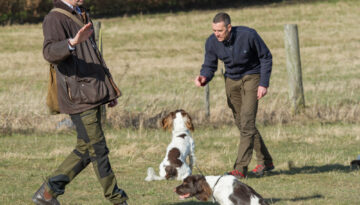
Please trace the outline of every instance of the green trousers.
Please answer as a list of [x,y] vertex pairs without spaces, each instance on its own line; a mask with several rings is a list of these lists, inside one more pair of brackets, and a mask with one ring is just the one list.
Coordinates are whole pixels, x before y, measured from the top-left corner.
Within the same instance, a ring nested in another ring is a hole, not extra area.
[[257,94],[260,78],[260,74],[253,74],[251,75],[247,75],[238,80],[233,80],[229,78],[225,78],[225,83],[228,105],[232,110],[236,125],[240,131],[240,140],[237,158],[234,164],[234,168],[246,174],[247,169],[252,157],[253,150],[255,150],[258,164],[264,165],[272,163],[272,158],[266,147],[260,134],[255,125],[256,117],[258,106]]
[[47,191],[55,197],[64,193],[65,191],[65,186],[69,183],[91,162],[97,177],[103,189],[104,195],[110,202],[115,204],[120,203],[128,199],[128,198],[125,192],[117,187],[117,182],[114,174],[112,170],[108,156],[109,151],[107,147],[101,124],[101,115],[100,106],[78,114],[74,114],[70,115],[71,118],[76,127],[77,135],[77,143],[75,148],[63,162],[53,174],[48,177],[47,182]]

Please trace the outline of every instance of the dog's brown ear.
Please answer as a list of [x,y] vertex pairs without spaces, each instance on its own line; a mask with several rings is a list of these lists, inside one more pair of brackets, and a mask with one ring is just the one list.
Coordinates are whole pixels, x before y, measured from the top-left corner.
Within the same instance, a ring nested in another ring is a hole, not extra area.
[[192,119],[189,114],[184,111],[182,111],[182,116],[186,118],[187,119],[185,123],[186,127],[191,131],[194,131],[194,126],[192,122]]
[[173,116],[172,112],[170,113],[162,119],[162,128],[165,130],[171,130],[173,125]]
[[201,178],[198,182],[198,186],[197,184],[198,187],[199,185],[198,190],[200,193],[196,195],[196,198],[201,201],[209,201],[207,200],[211,197],[212,193],[211,187],[209,185],[206,181],[205,177]]

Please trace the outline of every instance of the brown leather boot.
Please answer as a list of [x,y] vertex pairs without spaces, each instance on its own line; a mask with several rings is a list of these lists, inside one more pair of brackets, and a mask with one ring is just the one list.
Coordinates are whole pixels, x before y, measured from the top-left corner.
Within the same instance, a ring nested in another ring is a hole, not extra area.
[[42,184],[42,185],[36,192],[32,198],[33,202],[38,205],[60,205],[60,204],[57,199],[53,197],[46,191],[45,187],[45,183]]

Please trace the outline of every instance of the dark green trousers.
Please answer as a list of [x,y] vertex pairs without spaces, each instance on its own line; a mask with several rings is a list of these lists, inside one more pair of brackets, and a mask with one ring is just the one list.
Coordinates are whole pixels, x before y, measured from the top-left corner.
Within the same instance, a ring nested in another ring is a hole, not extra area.
[[71,118],[76,127],[77,135],[77,143],[75,148],[63,162],[53,174],[48,177],[47,184],[47,191],[55,197],[64,193],[65,191],[65,186],[69,183],[91,162],[98,179],[103,188],[104,196],[114,204],[123,202],[128,198],[125,192],[117,187],[117,182],[114,174],[112,170],[108,156],[109,151],[107,147],[101,124],[101,115],[100,106],[98,107],[79,114],[74,114],[70,115]]
[[263,165],[272,163],[272,158],[266,147],[260,134],[255,125],[256,117],[258,106],[257,94],[260,78],[260,74],[254,74],[250,75],[247,75],[239,80],[233,80],[229,78],[225,78],[225,83],[228,105],[232,110],[236,125],[240,131],[240,141],[238,149],[238,155],[233,168],[245,173],[252,157],[253,149],[256,153],[257,163]]

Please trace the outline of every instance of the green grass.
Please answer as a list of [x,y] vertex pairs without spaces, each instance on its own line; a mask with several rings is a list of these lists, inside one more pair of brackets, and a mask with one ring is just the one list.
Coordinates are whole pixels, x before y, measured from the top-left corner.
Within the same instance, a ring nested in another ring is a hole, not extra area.
[[[260,126],[259,128],[273,157],[276,168],[272,174],[261,178],[250,177],[243,181],[251,186],[273,204],[356,204],[358,200],[357,192],[360,188],[359,177],[359,170],[351,170],[348,163],[358,155],[359,135],[359,126],[351,124],[327,124],[323,125],[319,123],[306,126]],[[165,181],[145,182],[146,171],[149,166],[153,167],[157,171],[164,154],[167,144],[170,140],[170,133],[155,129],[138,130],[134,129],[112,129],[107,128],[106,132],[108,145],[110,150],[110,159],[120,187],[126,190],[130,197],[129,204],[195,204],[212,204],[198,202],[194,199],[182,201],[171,190],[181,182],[175,181]],[[24,135],[20,134],[0,138],[0,174],[2,181],[0,188],[0,201],[4,204],[31,204],[30,198],[46,176],[56,169],[59,165],[72,150],[76,140],[75,132],[62,132],[53,134],[37,133]],[[205,175],[219,175],[231,169],[236,155],[238,140],[238,130],[232,126],[223,126],[216,128],[207,128],[201,127],[192,132],[196,145],[197,166]],[[103,197],[101,188],[90,165],[66,188],[66,193],[58,199],[64,204],[109,204]],[[250,168],[256,165],[253,159]],[[193,173],[198,174],[199,170],[195,168]]]

